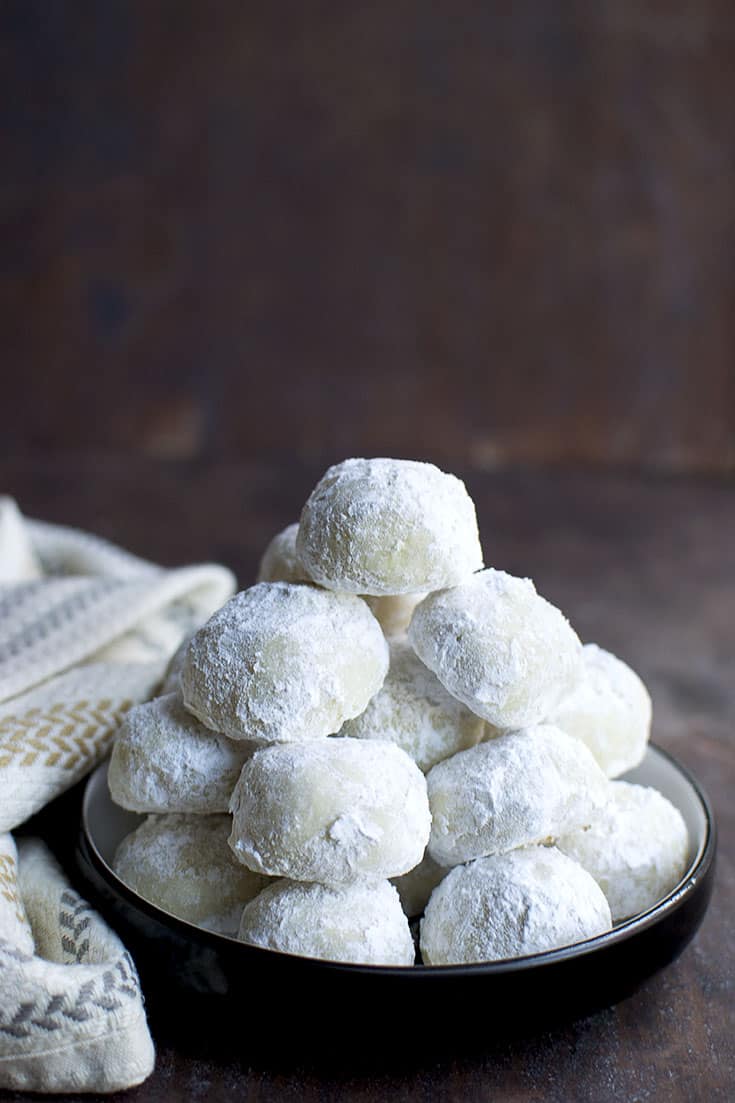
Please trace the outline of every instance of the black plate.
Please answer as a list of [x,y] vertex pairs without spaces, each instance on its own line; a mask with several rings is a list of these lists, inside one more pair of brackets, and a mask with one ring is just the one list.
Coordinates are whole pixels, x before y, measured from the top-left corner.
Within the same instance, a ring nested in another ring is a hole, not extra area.
[[197,1018],[221,1012],[250,1031],[261,1025],[279,1023],[279,1043],[321,1033],[333,1041],[340,1032],[354,1037],[368,1027],[387,1044],[399,1034],[429,1041],[434,1037],[481,1037],[498,1030],[535,1029],[607,1006],[623,998],[678,955],[694,935],[703,918],[711,895],[716,845],[715,823],[709,801],[692,775],[665,751],[650,745],[643,763],[625,779],[656,787],[678,807],[686,821],[691,842],[691,859],[687,873],[675,890],[649,910],[620,924],[607,934],[562,949],[506,961],[457,966],[403,968],[349,965],[293,956],[253,947],[182,921],[141,898],[116,877],[110,866],[117,844],[143,818],[116,807],[108,795],[105,764],[90,777],[85,791],[77,859],[86,890],[134,954],[149,1002],[170,1015],[173,1003],[191,1008],[188,997],[194,996]]

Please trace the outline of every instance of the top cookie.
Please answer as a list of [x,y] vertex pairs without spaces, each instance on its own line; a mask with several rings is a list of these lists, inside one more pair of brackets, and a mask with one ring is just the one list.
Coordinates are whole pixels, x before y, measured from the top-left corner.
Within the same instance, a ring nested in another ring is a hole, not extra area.
[[298,530],[298,523],[292,523],[274,536],[268,545],[261,559],[256,582],[306,582],[310,581],[296,554],[296,541]]
[[351,459],[329,468],[310,496],[302,512],[297,539],[297,554],[312,579],[328,589],[371,595],[393,595],[434,590],[455,585],[483,566],[474,505],[461,481],[426,462],[379,458],[375,459]]

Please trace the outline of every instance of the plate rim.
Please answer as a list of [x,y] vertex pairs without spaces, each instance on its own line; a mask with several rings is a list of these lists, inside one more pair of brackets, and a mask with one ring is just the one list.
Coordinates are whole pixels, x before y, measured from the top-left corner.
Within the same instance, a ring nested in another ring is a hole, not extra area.
[[160,923],[193,941],[221,951],[225,950],[278,958],[279,962],[291,961],[300,966],[363,975],[423,979],[435,977],[499,976],[510,973],[549,968],[566,961],[583,958],[600,950],[612,948],[649,929],[678,910],[706,877],[714,861],[717,847],[717,828],[713,806],[704,788],[688,767],[653,740],[646,747],[662,757],[682,775],[693,791],[700,805],[704,820],[704,836],[684,875],[673,889],[648,909],[620,923],[610,931],[570,945],[519,957],[492,961],[437,965],[416,964],[407,966],[343,962],[294,954],[249,944],[233,936],[211,931],[172,914],[138,894],[120,878],[102,856],[89,829],[88,812],[93,781],[108,767],[109,759],[104,760],[91,772],[85,784],[81,809],[81,834],[99,874],[129,903]]

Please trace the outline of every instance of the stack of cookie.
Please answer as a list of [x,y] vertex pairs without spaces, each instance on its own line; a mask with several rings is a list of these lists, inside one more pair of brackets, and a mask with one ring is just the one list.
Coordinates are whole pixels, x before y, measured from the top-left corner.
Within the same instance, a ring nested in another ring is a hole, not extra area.
[[408,919],[424,911],[420,951],[426,965],[491,960],[542,951],[602,934],[617,919],[649,906],[671,889],[683,874],[689,845],[681,815],[655,791],[611,780],[641,762],[650,731],[651,701],[640,679],[621,661],[591,644],[584,647],[562,614],[535,592],[532,582],[484,567],[474,507],[461,481],[424,462],[379,459],[347,461],[328,470],[307,501],[299,522],[278,535],[264,553],[258,584],[234,597],[176,653],[160,698],[131,710],[117,738],[109,773],[112,799],[149,817],[119,848],[115,870],[132,888],[175,915],[269,949],[342,961],[410,966],[415,960]]

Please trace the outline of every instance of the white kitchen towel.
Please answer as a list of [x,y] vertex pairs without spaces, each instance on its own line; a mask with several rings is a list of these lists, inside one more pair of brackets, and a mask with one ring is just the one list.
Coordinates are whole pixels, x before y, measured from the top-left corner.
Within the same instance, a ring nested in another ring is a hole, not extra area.
[[[12,499],[0,497],[0,832],[9,832],[90,771],[108,753],[121,718],[129,707],[152,696],[180,639],[204,622],[235,590],[232,573],[218,564],[163,569],[84,532],[24,519]],[[139,1083],[152,1069],[153,1052],[134,966],[118,939],[73,891],[41,843],[22,841],[18,893],[13,839],[6,833],[0,846],[0,1086],[42,1091],[111,1091]]]
[[20,873],[15,865],[12,838],[0,836],[0,1088],[41,1092],[110,1092],[133,1086],[145,1079],[154,1067],[154,1048],[147,1025],[139,982],[134,965],[120,940],[69,884],[41,841],[27,838],[20,842]]
[[217,564],[167,569],[151,564],[93,536],[59,526],[23,520],[12,500],[0,498],[0,832],[13,829],[92,769],[108,752],[123,713],[132,705],[150,697],[171,655],[183,637],[208,618],[235,590],[232,572]]
[[123,715],[133,705],[151,697],[161,677],[161,663],[148,661],[133,663],[96,662],[78,666],[43,683],[24,694],[0,704],[0,832],[8,831],[21,824],[55,797],[88,773],[108,752]]
[[[207,619],[234,591],[234,579],[229,569],[213,564],[166,569],[142,560],[94,536],[64,527],[20,519],[13,501],[0,498],[0,702],[24,692],[33,686],[78,663],[89,660],[97,652],[125,636],[138,650],[127,649],[125,658],[144,661],[165,660],[188,630]],[[31,577],[35,565],[43,572],[41,577]],[[16,513],[15,524],[7,524],[8,516]],[[15,578],[8,577],[10,568],[17,572]]]

